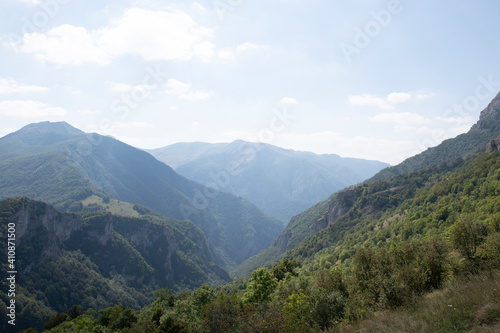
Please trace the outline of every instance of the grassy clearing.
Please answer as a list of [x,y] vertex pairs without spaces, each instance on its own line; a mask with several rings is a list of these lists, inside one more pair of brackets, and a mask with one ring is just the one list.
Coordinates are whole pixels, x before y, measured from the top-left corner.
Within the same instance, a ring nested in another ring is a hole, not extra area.
[[340,332],[357,332],[361,333],[378,332],[500,332],[500,273],[496,272],[464,278],[452,282],[442,289],[434,292],[421,299],[413,307],[391,312],[378,313],[371,319],[343,328]]
[[102,209],[115,215],[129,217],[140,217],[140,214],[133,208],[133,204],[116,200],[117,199],[110,198],[109,201],[95,195],[93,195],[82,201],[83,207],[92,207],[101,206]]

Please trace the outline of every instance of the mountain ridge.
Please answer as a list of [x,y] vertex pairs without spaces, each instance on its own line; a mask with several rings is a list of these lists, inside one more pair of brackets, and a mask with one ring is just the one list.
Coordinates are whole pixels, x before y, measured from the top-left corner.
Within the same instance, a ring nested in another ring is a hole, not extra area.
[[174,167],[175,171],[188,178],[214,188],[218,188],[244,198],[255,204],[265,212],[283,221],[287,221],[293,216],[308,208],[327,197],[334,191],[365,180],[388,165],[382,162],[340,157],[334,154],[318,154],[282,148],[264,143],[253,143],[237,140],[230,143],[180,143],[149,151],[157,158],[167,164]]
[[[489,143],[500,136],[500,92],[481,113],[480,118],[468,132],[444,141],[439,145],[407,159],[398,165],[384,169],[360,185],[344,189],[333,194],[326,200],[321,202],[291,219],[284,231],[274,240],[270,247],[243,263],[232,272],[233,276],[244,277],[256,268],[268,265],[292,251],[309,238],[335,224],[335,222],[349,212],[358,198],[363,194],[362,187],[373,183],[382,184],[398,177],[434,168],[453,168],[463,163],[463,159],[470,155],[475,155],[485,152]],[[392,200],[394,191],[405,190],[394,184],[394,188],[384,188],[377,200],[383,202]]]
[[[248,202],[221,191],[215,191],[177,174],[174,170],[145,152],[109,137],[85,133],[72,127],[66,123],[42,123],[29,125],[0,139],[0,194],[1,199],[19,196],[27,196],[50,203],[65,211],[78,211],[80,201],[94,194],[103,197],[110,196],[119,200],[142,205],[169,217],[179,220],[191,220],[203,230],[218,264],[230,268],[266,247],[282,229],[282,223],[266,215]],[[231,237],[235,227],[237,231],[238,242]],[[227,208],[234,207],[234,212]]]

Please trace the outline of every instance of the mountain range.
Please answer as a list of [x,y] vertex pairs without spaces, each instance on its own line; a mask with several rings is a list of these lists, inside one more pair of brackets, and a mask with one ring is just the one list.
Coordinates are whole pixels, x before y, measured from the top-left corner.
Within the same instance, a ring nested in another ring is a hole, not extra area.
[[305,210],[339,190],[367,179],[390,165],[381,162],[350,158],[345,158],[332,154],[319,155],[312,153],[284,149],[268,144],[247,142],[239,140],[234,142],[213,144],[205,143],[180,143],[165,147],[148,151],[159,160],[174,168],[181,175],[210,187],[216,188],[244,198],[253,203],[266,213],[287,223],[294,216]]
[[[500,267],[500,207],[498,199],[500,182],[500,93],[481,114],[480,119],[468,132],[380,172],[364,182],[343,189],[293,217],[280,235],[280,222],[268,216],[246,200],[221,191],[233,180],[220,176],[220,169],[205,169],[218,175],[219,184],[206,186],[187,179],[150,155],[111,138],[81,132],[65,123],[35,123],[0,139],[0,193],[5,200],[0,203],[0,231],[5,234],[8,223],[15,223],[18,229],[19,317],[24,327],[38,327],[49,318],[61,318],[61,330],[77,332],[83,324],[95,327],[128,327],[136,331],[147,332],[174,327],[188,331],[223,330],[228,327],[244,331],[274,328],[279,331],[313,331],[333,329],[352,324],[375,313],[413,304],[423,295],[443,286],[448,279],[457,279]],[[465,303],[448,324],[465,327],[494,325],[500,319],[498,297],[491,296],[479,305]],[[166,287],[178,290],[197,287],[204,282],[219,286],[229,280],[228,270],[233,277],[247,277],[214,290],[207,286],[174,296],[167,290],[160,291],[151,305],[153,289]],[[254,161],[257,157],[240,160],[241,155],[219,160],[208,154],[207,161],[224,165],[227,173],[237,175],[242,161]],[[122,306],[81,314],[59,313],[75,304],[99,309],[118,304]],[[0,313],[5,320],[7,279],[3,267]],[[255,245],[270,226],[276,227],[274,241]],[[201,160],[202,148],[193,148],[192,157]],[[220,148],[240,145],[245,158],[245,142],[236,142]],[[110,323],[112,313],[121,314],[114,324]],[[259,148],[268,153],[274,147],[265,145]],[[441,293],[431,295],[431,299],[441,299]],[[6,199],[14,196],[28,196],[32,198]],[[135,314],[124,307],[142,310]],[[6,265],[6,255],[2,253],[1,261]],[[7,247],[2,237],[0,246]]]
[[181,220],[191,220],[204,232],[216,263],[226,269],[234,268],[238,264],[266,248],[284,227],[281,222],[265,214],[252,204],[244,199],[202,185],[178,175],[175,171],[149,154],[112,138],[94,134],[87,134],[63,122],[59,123],[44,122],[29,125],[0,139],[0,199],[23,196],[48,203],[63,211],[77,212],[82,210],[82,201],[94,195],[104,198],[109,197],[122,201],[141,205],[170,218]]

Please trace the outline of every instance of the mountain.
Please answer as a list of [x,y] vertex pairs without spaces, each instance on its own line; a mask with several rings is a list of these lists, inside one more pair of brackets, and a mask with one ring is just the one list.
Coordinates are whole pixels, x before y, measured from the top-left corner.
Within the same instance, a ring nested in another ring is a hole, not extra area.
[[60,210],[77,212],[82,209],[82,202],[94,194],[102,198],[111,197],[118,200],[142,205],[173,219],[193,221],[204,233],[216,262],[226,269],[230,269],[268,246],[282,229],[282,223],[264,214],[255,206],[241,198],[209,188],[180,176],[172,169],[149,154],[112,138],[95,134],[87,134],[63,122],[59,123],[44,122],[29,125],[0,139],[0,199],[21,196],[25,196],[51,204]]
[[454,138],[446,140],[439,145],[435,147],[428,148],[425,152],[407,159],[398,165],[383,170],[370,179],[370,181],[385,179],[398,175],[427,168],[441,163],[452,163],[457,159],[465,156],[471,153],[484,150],[483,148],[492,140],[498,137],[500,130],[500,92],[481,113],[479,121],[466,133],[460,135]]
[[248,277],[216,289],[207,286],[174,295],[163,292],[157,293],[154,301],[137,312],[119,306],[98,311],[71,309],[51,318],[48,333],[93,331],[162,332],[447,332],[498,332],[500,318],[500,202],[498,198],[500,186],[500,152],[472,154],[450,165],[443,165],[353,187],[335,199],[340,201],[323,211],[328,226],[311,236],[287,253],[287,258],[269,268],[258,268]]
[[[309,254],[314,253],[333,241],[338,242],[343,236],[343,230],[360,226],[361,216],[375,212],[377,219],[382,213],[386,205],[393,206],[398,204],[398,200],[411,198],[417,188],[426,184],[419,173],[428,170],[437,177],[440,172],[454,170],[464,164],[464,158],[482,153],[486,150],[492,140],[498,139],[500,132],[500,92],[496,97],[481,114],[477,123],[466,133],[445,141],[440,144],[404,161],[398,165],[382,170],[364,183],[335,193],[326,200],[319,203],[291,219],[288,225],[268,249],[249,259],[238,267],[233,273],[236,277],[242,277],[247,275],[256,268],[268,265],[289,253],[308,239],[308,246],[316,250],[309,249]],[[364,208],[354,209],[360,202],[364,204]],[[406,182],[408,177],[416,177],[409,184]],[[369,193],[366,188],[369,184],[373,184]]]
[[210,144],[206,143],[181,143],[148,151],[155,157],[175,169],[181,175],[210,187],[218,188],[244,198],[256,205],[266,213],[286,222],[293,216],[303,211],[329,196],[333,192],[365,180],[389,165],[381,162],[341,157],[337,155],[319,155],[307,152],[293,151],[262,143],[251,143],[239,140],[231,143]]
[[[133,218],[98,212],[79,214],[61,212],[47,204],[25,198],[18,198],[0,201],[0,227],[2,235],[7,235],[8,226],[15,225],[15,257],[16,283],[20,288],[16,297],[18,326],[45,323],[55,311],[63,311],[73,305],[77,305],[99,309],[118,304],[138,309],[152,300],[153,289],[166,287],[178,290],[197,287],[209,281],[216,285],[229,281],[227,273],[215,264],[202,231],[189,221],[178,221],[155,215],[143,215]],[[3,265],[0,297],[8,305],[6,272],[11,270]],[[0,251],[2,263],[8,263],[6,251]],[[2,248],[7,248],[7,238],[3,236],[0,242]]]

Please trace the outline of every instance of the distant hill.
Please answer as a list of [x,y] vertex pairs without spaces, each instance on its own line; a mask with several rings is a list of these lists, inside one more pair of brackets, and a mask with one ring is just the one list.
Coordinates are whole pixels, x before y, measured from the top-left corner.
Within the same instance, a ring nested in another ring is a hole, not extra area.
[[[60,212],[48,204],[23,198],[0,201],[0,229],[2,235],[7,235],[8,224],[14,224],[16,231],[16,257],[17,283],[20,289],[16,298],[18,302],[18,327],[22,327],[24,322],[27,327],[46,322],[55,311],[64,311],[72,305],[101,308],[119,304],[135,308],[139,308],[152,300],[153,289],[167,287],[177,290],[197,287],[204,283],[220,284],[229,281],[228,274],[214,263],[203,232],[189,221],[177,221],[153,215],[141,215],[135,219],[102,212],[85,213],[80,215]],[[6,303],[6,269],[1,269],[1,299]],[[0,258],[4,264],[8,262],[6,251],[0,251]],[[3,236],[0,241],[2,248],[7,248],[7,239]]]
[[[332,243],[340,240],[348,228],[355,228],[364,220],[362,216],[373,213],[378,219],[386,207],[396,206],[402,200],[411,198],[415,194],[414,190],[433,177],[439,178],[440,173],[454,170],[465,162],[462,160],[468,156],[472,157],[485,152],[491,141],[497,139],[500,134],[500,93],[481,114],[479,121],[466,133],[445,141],[440,144],[404,161],[399,165],[384,169],[363,184],[334,193],[326,200],[319,203],[294,217],[285,229],[270,247],[256,256],[249,259],[237,268],[233,273],[236,277],[244,277],[256,268],[268,265],[298,247],[307,247],[309,255],[316,252]],[[417,173],[423,171],[427,179]],[[373,193],[367,192],[367,185]],[[356,209],[360,205],[364,209]],[[307,245],[303,242],[307,240]]]
[[231,143],[210,144],[206,143],[181,143],[148,151],[155,157],[175,169],[179,174],[208,186],[218,188],[244,198],[255,204],[266,213],[286,222],[292,217],[326,198],[333,192],[365,180],[389,165],[381,162],[350,158],[342,158],[337,155],[321,155],[284,149],[268,144],[247,142],[239,140]]
[[282,229],[282,223],[266,215],[248,201],[223,192],[214,190],[180,176],[173,170],[147,153],[112,138],[94,134],[87,134],[63,122],[59,123],[44,122],[29,125],[0,139],[0,199],[21,196],[25,196],[52,204],[61,210],[77,212],[82,209],[82,201],[93,195],[101,197],[110,197],[123,201],[142,205],[168,217],[180,220],[191,220],[204,232],[216,262],[228,270],[267,247]]

